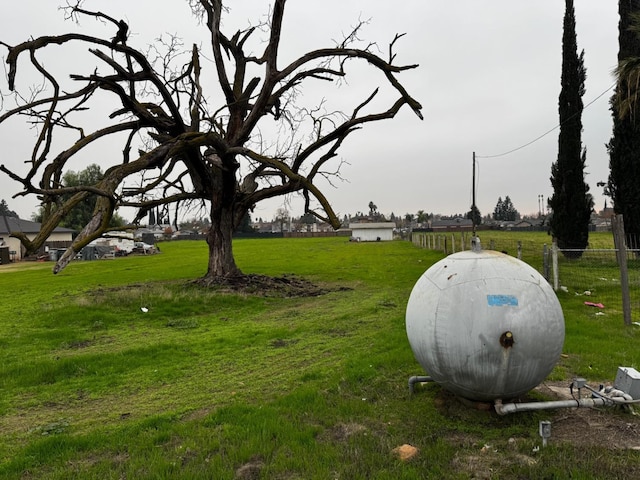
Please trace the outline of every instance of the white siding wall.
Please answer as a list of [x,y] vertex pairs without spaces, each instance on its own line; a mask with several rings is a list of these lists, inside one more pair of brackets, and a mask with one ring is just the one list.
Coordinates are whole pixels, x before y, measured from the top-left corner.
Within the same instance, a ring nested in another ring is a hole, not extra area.
[[[22,260],[22,256],[24,249],[18,239],[11,237],[7,234],[4,234],[2,237],[6,245],[8,245],[10,251],[14,251],[17,253],[11,256],[12,260],[18,261]],[[48,237],[48,241],[72,241],[72,234],[69,232],[54,232]],[[35,239],[36,233],[31,233],[26,236],[31,240]]]
[[376,241],[380,238],[380,241],[389,241],[393,240],[393,229],[396,225],[391,222],[380,222],[376,223],[352,223],[348,226],[352,231],[352,237],[361,241]]
[[68,232],[52,232],[47,239],[47,241],[71,241],[72,239],[72,233]]
[[353,237],[362,241],[377,241],[379,237],[380,241],[389,241],[393,239],[393,231],[390,229],[352,229],[352,237]]
[[15,251],[16,253],[15,255],[11,255],[11,259],[17,261],[21,259],[21,251],[22,251],[20,242],[17,238],[9,237],[8,235],[3,237],[5,245],[9,247],[9,251]]

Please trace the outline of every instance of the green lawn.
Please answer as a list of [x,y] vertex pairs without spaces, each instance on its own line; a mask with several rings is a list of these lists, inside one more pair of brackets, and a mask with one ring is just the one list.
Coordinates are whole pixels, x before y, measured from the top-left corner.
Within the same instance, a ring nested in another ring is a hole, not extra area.
[[[538,424],[549,412],[522,413],[504,417],[464,406],[432,383],[409,395],[407,381],[411,375],[424,374],[414,358],[405,335],[404,312],[411,289],[422,273],[443,255],[402,242],[350,243],[342,238],[308,239],[237,240],[233,247],[239,267],[245,272],[277,276],[294,274],[332,290],[322,297],[284,298],[229,294],[202,289],[189,282],[205,273],[207,249],[203,242],[161,243],[162,254],[91,262],[76,262],[54,277],[49,262],[0,267],[0,478],[51,479],[85,478],[304,479],[561,478],[627,478],[640,475],[638,452],[558,443],[532,454],[539,442]],[[614,379],[618,365],[640,368],[637,330],[624,328],[620,317],[597,319],[576,297],[561,295],[567,330],[564,355],[550,378],[567,381],[577,374],[594,383]],[[390,452],[404,443],[420,448],[419,456],[404,464]],[[481,457],[485,443],[497,452]]]

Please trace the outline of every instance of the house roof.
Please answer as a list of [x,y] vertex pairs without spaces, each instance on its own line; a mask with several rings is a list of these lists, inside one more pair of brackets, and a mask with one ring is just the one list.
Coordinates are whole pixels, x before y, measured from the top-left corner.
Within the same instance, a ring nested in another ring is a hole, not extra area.
[[[7,235],[13,232],[20,232],[28,234],[33,233],[38,233],[41,227],[41,223],[19,219],[20,218],[5,216],[7,217],[0,217],[0,235]],[[57,227],[52,231],[56,233],[74,232],[74,230],[72,229],[61,227]],[[7,230],[7,223],[9,228]]]
[[431,223],[433,227],[454,226],[470,226],[474,224],[471,219],[460,217],[456,217],[451,219],[445,219],[435,220]]
[[514,226],[518,227],[522,227],[533,226],[534,224],[534,223],[528,220],[520,220],[520,221],[514,224]]

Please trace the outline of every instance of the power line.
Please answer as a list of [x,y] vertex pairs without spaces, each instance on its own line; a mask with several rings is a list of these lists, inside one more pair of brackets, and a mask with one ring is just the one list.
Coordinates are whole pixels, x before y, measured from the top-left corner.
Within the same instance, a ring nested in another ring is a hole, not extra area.
[[[485,159],[502,157],[525,148],[541,139],[559,128],[563,124],[561,123],[541,135],[530,141],[518,147],[502,153],[493,155],[476,155],[476,158],[481,158]],[[583,107],[583,110],[587,108],[603,96],[618,84],[615,81],[613,84],[600,94]],[[577,113],[566,119],[564,123],[570,120],[577,115]]]

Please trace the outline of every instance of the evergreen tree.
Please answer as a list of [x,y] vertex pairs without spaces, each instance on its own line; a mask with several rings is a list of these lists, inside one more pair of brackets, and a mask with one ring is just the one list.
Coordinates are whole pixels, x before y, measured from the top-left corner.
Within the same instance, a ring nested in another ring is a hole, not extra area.
[[8,217],[13,217],[18,218],[18,214],[15,212],[9,209],[7,202],[3,199],[1,200],[0,201],[0,215],[4,215]]
[[306,213],[300,216],[299,222],[302,224],[309,225],[317,223],[317,219],[313,214],[309,213]]
[[471,210],[466,214],[466,218],[472,220],[474,225],[480,225],[482,222],[482,217],[481,213],[477,207],[476,205],[472,205]]
[[[557,161],[552,164],[550,180],[554,191],[548,202],[553,212],[549,227],[551,233],[556,239],[560,249],[585,249],[588,243],[588,232],[593,202],[592,195],[588,193],[589,188],[584,179],[584,170],[586,159],[586,149],[583,149],[581,140],[582,124],[581,119],[583,107],[582,97],[585,91],[586,70],[584,66],[584,50],[578,56],[573,0],[566,0],[566,7],[563,30],[561,89],[559,100],[559,120],[560,126]],[[569,256],[580,256],[581,253],[571,252]]]
[[611,196],[615,213],[623,215],[628,247],[637,248],[640,234],[640,165],[640,106],[636,100],[640,70],[640,36],[638,32],[638,23],[634,16],[640,15],[640,0],[620,0],[619,5],[619,21],[618,84],[611,101],[611,108],[613,119],[613,135],[607,147],[610,158],[610,172],[608,182],[608,190]]
[[509,221],[515,221],[519,219],[520,215],[509,196],[507,195],[504,200],[502,208],[502,216],[503,216],[502,220]]
[[520,213],[516,209],[511,200],[507,195],[503,201],[501,197],[499,197],[493,213],[493,219],[500,221],[514,221],[520,219]]
[[255,232],[255,230],[251,224],[251,218],[248,212],[244,215],[244,216],[240,224],[234,233],[251,233]]
[[496,206],[494,207],[493,218],[495,220],[503,220],[503,201],[501,197],[499,197]]

